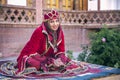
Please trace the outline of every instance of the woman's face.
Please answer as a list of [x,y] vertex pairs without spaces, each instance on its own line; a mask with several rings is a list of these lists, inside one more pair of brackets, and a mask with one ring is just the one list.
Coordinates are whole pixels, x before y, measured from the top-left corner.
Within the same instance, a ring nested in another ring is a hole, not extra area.
[[58,30],[60,22],[59,23],[59,19],[51,19],[53,20],[49,20],[50,28],[55,31]]

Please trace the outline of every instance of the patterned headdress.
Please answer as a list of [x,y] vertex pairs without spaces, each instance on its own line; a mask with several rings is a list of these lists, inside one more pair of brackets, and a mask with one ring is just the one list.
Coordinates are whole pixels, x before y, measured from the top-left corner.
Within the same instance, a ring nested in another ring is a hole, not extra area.
[[44,21],[47,21],[53,19],[59,19],[59,15],[57,11],[53,10],[52,10],[49,12],[44,14]]

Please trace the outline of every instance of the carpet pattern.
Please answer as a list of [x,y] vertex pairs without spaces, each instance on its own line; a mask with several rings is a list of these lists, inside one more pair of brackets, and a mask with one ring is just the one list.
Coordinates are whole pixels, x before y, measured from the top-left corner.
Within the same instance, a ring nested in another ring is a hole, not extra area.
[[[22,79],[20,78],[24,79],[23,78],[27,80],[30,79],[46,79],[55,80],[72,79],[70,80],[74,79],[87,80],[89,80],[93,78],[102,77],[107,76],[113,74],[120,74],[120,69],[118,69],[110,67],[99,65],[93,64],[89,64],[84,67],[85,68],[80,68],[76,70],[72,70],[65,73],[61,73],[56,71],[50,72],[40,72],[38,71],[34,68],[28,68],[21,74],[23,75],[16,75],[14,74],[17,69],[16,69],[13,67],[17,64],[16,63],[15,61],[5,60],[7,61],[0,61],[0,79],[12,79],[10,78],[14,79],[12,78],[17,79]],[[77,64],[80,64],[80,62],[77,62]]]

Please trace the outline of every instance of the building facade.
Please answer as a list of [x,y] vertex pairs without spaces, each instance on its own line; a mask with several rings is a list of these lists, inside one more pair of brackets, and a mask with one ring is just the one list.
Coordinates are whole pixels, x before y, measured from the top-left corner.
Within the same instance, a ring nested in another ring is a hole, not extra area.
[[44,13],[51,10],[51,9],[55,9],[60,12],[61,25],[62,25],[65,36],[66,51],[69,50],[71,50],[75,52],[79,52],[83,49],[82,48],[81,46],[85,46],[90,44],[89,38],[88,35],[91,32],[93,32],[101,28],[104,24],[108,25],[108,28],[119,28],[120,22],[120,5],[117,3],[120,3],[120,0],[26,0],[24,3],[24,4],[11,3],[12,0],[0,0],[0,56],[3,57],[15,55],[18,55],[25,44],[29,39],[31,35],[35,28],[39,26],[41,24],[43,17],[43,13]]

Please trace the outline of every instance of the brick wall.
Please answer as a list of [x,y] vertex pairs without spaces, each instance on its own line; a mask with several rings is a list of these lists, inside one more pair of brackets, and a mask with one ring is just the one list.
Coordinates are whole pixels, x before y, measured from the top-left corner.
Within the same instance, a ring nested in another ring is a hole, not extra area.
[[[18,56],[21,50],[29,39],[30,39],[30,37],[36,27],[35,26],[37,25],[31,25],[33,26],[27,25],[3,25],[1,26],[0,24],[0,55],[1,57],[5,57],[14,55]],[[83,29],[79,26],[67,26],[63,25],[62,27],[64,32],[65,38],[65,42],[66,50],[71,50],[76,52],[80,52],[81,50],[81,44],[87,43],[86,35],[87,31],[86,29]],[[23,27],[20,27],[21,26]]]
[[25,44],[29,39],[32,33],[35,28],[33,27],[28,27],[30,28],[26,27],[23,27],[23,24],[22,27],[11,27],[9,24],[9,27],[1,27],[0,25],[0,57],[5,57],[14,55],[18,55],[21,50]]

